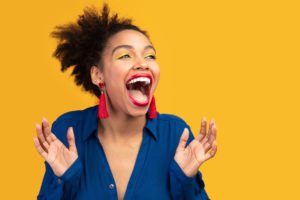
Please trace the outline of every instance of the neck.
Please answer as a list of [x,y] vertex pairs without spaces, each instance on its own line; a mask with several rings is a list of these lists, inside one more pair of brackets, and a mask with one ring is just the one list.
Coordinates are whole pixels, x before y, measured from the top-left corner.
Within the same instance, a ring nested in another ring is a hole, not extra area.
[[106,138],[109,138],[115,141],[122,140],[126,140],[130,138],[134,138],[136,136],[140,136],[146,123],[146,116],[135,117],[131,117],[119,115],[113,115],[115,114],[111,115],[107,118],[103,119],[100,120],[98,125],[99,129],[99,134]]

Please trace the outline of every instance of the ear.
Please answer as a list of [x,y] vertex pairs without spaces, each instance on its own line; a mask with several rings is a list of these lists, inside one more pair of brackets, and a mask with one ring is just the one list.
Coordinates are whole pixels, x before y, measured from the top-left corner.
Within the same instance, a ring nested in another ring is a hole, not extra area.
[[90,72],[92,83],[98,86],[100,82],[103,82],[103,72],[99,69],[100,68],[96,66],[92,66],[90,70]]

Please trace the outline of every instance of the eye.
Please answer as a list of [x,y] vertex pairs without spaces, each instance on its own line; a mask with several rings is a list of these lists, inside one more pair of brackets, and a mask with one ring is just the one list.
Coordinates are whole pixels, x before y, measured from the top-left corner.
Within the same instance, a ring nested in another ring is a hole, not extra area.
[[125,59],[130,58],[130,55],[128,53],[124,53],[122,54],[118,56],[117,55],[117,59]]
[[156,55],[152,54],[150,54],[145,57],[146,58],[153,60],[156,60]]

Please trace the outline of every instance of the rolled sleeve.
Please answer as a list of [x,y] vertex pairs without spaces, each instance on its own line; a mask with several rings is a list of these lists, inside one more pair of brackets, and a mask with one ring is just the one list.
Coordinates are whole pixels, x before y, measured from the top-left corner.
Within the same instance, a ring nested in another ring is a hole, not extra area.
[[204,188],[204,183],[202,180],[202,176],[200,172],[197,173],[196,176],[192,177],[186,176],[185,174],[175,160],[172,160],[171,164],[170,165],[170,181],[171,193],[172,199],[177,200],[209,200],[209,198]]
[[78,180],[80,178],[82,171],[82,165],[78,157],[77,159],[64,174],[60,177],[58,178],[60,179],[64,182],[70,182]]
[[44,163],[46,164],[46,170],[42,184],[39,194],[37,198],[39,200],[61,200],[73,198],[76,194],[76,190],[77,192],[79,187],[82,171],[82,167],[81,163],[79,159],[77,159],[65,173],[60,177],[56,176],[53,172],[51,168],[48,163]]

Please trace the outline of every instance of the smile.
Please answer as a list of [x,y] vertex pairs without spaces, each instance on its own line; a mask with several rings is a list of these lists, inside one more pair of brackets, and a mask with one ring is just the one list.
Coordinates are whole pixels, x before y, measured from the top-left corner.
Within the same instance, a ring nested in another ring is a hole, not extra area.
[[148,105],[150,100],[149,95],[150,97],[150,91],[152,83],[152,76],[148,74],[136,74],[129,78],[126,84],[127,92],[128,90],[128,95],[130,100],[134,105],[142,107],[142,106],[146,106]]

